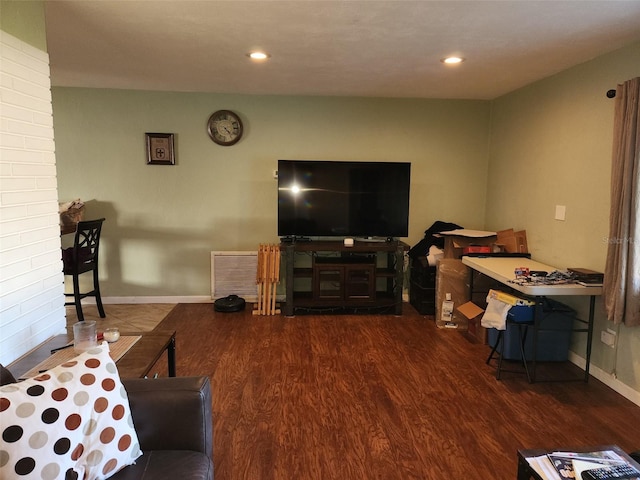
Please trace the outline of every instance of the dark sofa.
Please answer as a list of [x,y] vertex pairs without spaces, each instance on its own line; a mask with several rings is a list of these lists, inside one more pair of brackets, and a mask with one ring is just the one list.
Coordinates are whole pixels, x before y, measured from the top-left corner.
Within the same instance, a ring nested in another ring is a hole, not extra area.
[[[143,455],[136,460],[136,464],[125,467],[110,478],[116,480],[214,480],[213,454],[212,396],[209,377],[179,377],[148,379],[121,379],[128,394],[133,419]],[[9,371],[0,365],[0,384],[12,383],[14,380]]]
[[128,394],[133,419],[143,455],[137,459],[136,464],[127,467],[110,478],[117,480],[213,480],[213,437],[211,388],[208,377],[173,377],[152,379],[121,379]]

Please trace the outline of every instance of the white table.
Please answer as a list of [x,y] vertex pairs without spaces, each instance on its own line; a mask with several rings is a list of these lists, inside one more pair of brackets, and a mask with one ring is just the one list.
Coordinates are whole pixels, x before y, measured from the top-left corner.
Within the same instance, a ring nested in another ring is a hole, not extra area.
[[515,269],[519,267],[525,267],[532,271],[543,271],[550,273],[559,269],[554,267],[522,257],[508,257],[504,256],[492,257],[462,256],[462,262],[472,269],[494,279],[512,289],[535,298],[533,352],[531,382],[535,381],[536,356],[538,331],[543,315],[543,301],[545,296],[590,296],[590,304],[588,321],[582,321],[587,324],[587,329],[572,329],[576,332],[587,332],[587,338],[585,376],[583,381],[588,382],[592,339],[593,333],[595,297],[602,294],[602,286],[585,286],[578,284],[541,285],[511,283],[515,278]]

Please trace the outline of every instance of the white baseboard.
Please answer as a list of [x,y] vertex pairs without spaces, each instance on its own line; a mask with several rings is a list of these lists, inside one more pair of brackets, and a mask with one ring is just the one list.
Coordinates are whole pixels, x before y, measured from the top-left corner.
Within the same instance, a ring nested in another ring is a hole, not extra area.
[[[146,304],[157,303],[161,304],[166,303],[213,303],[213,299],[208,295],[206,296],[139,296],[133,297],[129,296],[123,297],[102,297],[103,304]],[[91,304],[95,304],[95,299],[87,299],[86,303]]]
[[[209,296],[147,296],[133,297],[129,296],[123,297],[117,297],[102,297],[103,304],[148,304],[157,303],[161,304],[166,303],[212,303],[215,301]],[[248,297],[243,297],[247,303],[255,303],[258,299],[254,296],[246,296]],[[82,301],[87,304],[95,304],[95,298],[88,298]],[[285,302],[285,295],[277,295],[275,299],[279,302]]]
[[[589,369],[590,375],[603,383],[633,403],[640,406],[640,392],[636,391],[620,381],[616,378],[615,374],[611,374],[591,364]],[[569,361],[570,361],[579,367],[584,370],[586,365],[586,360],[569,350]]]

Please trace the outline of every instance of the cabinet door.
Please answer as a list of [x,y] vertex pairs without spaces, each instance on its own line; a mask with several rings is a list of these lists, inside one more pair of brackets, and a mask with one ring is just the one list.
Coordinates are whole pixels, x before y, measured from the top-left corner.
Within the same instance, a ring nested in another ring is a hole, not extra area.
[[334,265],[320,266],[316,264],[314,271],[313,294],[315,300],[344,300],[344,267]]
[[375,284],[374,265],[353,265],[345,267],[345,291],[346,299],[368,299],[373,300],[375,295]]

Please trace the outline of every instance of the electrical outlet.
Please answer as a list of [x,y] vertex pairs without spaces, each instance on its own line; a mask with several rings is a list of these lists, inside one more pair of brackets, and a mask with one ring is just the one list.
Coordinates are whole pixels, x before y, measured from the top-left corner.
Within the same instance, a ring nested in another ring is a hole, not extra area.
[[615,333],[611,333],[608,331],[601,331],[601,342],[610,347],[613,348],[615,347],[615,343],[616,337]]

